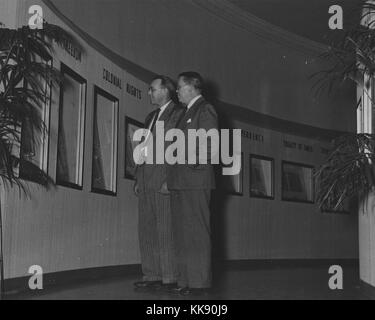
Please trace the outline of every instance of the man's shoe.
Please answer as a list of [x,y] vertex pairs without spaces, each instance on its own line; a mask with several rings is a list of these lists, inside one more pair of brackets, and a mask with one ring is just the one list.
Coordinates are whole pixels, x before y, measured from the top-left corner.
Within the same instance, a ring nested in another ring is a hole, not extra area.
[[186,287],[182,287],[177,286],[170,288],[169,287],[168,293],[177,295],[181,295],[185,296],[190,294],[190,288]]
[[177,294],[183,296],[198,296],[207,295],[210,293],[209,288],[198,288],[180,287],[174,287],[167,291],[172,294]]
[[134,283],[134,286],[139,289],[152,289],[157,288],[162,286],[162,282],[160,281],[139,281]]

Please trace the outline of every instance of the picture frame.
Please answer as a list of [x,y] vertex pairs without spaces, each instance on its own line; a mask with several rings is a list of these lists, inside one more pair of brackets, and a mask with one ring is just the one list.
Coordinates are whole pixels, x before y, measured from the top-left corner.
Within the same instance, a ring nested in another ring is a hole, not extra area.
[[118,121],[119,99],[97,86],[94,86],[94,106],[93,129],[92,154],[92,169],[91,192],[112,196],[116,196],[117,192],[117,166],[118,144]]
[[272,158],[254,154],[250,154],[249,163],[250,170],[249,171],[249,191],[250,197],[266,199],[271,199],[272,201],[275,197],[274,176],[274,159]]
[[125,151],[124,176],[126,179],[135,180],[135,175],[136,165],[133,158],[133,153],[134,149],[138,143],[131,140],[133,139],[131,138],[136,130],[144,128],[144,124],[138,121],[127,116],[125,116]]
[[[50,119],[52,95],[52,81],[46,82],[42,80],[42,84],[45,98],[45,100],[42,104],[41,108],[38,108],[40,117],[44,124],[45,128],[42,132],[36,132],[29,127],[23,122],[21,126],[20,157],[20,162],[18,168],[17,167],[18,174],[21,179],[33,182],[40,183],[40,177],[39,170],[41,170],[48,175],[49,165],[49,136],[48,132],[50,129]],[[54,67],[52,58],[49,54],[41,53],[35,56],[37,62],[46,64],[51,69]],[[26,136],[34,136],[36,143],[31,145],[27,143],[27,139]],[[27,80],[24,79],[22,85],[26,90],[29,86]]]
[[281,170],[282,172],[281,199],[285,201],[289,201],[307,203],[314,203],[314,185],[313,180],[314,168],[313,166],[300,163],[286,161],[282,161],[282,166]]
[[[63,63],[61,63],[61,72],[63,76],[63,80],[60,85],[59,114],[57,146],[56,181],[57,185],[63,186],[79,190],[83,190],[83,164],[84,146],[87,90],[87,81],[76,72]],[[70,110],[66,113],[71,116],[64,119],[64,102],[67,86],[70,90],[75,89],[79,101],[70,101],[66,104],[76,108],[76,114],[71,113],[74,110]],[[73,118],[77,119],[76,126],[73,130],[64,130],[64,121],[71,123]],[[68,163],[67,158],[74,159],[74,165],[72,169],[73,176],[70,176],[68,167],[73,163]],[[68,157],[67,150],[69,146],[69,151],[70,157]],[[77,137],[73,141],[73,136]],[[68,138],[68,144],[66,141]]]
[[[242,196],[243,194],[243,178],[244,160],[244,156],[242,151],[241,153],[241,169],[239,173],[235,175],[223,175],[222,174],[220,184],[224,187],[222,187],[224,192],[228,194]],[[223,167],[229,167],[229,165],[223,165]]]

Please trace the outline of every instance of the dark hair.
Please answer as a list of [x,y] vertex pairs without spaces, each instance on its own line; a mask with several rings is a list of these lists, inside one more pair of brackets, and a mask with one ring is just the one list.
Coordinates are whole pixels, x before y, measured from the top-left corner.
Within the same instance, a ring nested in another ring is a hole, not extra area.
[[192,86],[201,93],[203,90],[203,85],[204,85],[202,76],[197,72],[191,71],[187,71],[189,72],[183,72],[178,75],[178,78],[183,78],[184,82]]
[[173,99],[176,91],[176,86],[173,80],[167,76],[161,75],[156,75],[152,80],[152,81],[161,79],[161,86],[167,89],[168,90],[169,98]]

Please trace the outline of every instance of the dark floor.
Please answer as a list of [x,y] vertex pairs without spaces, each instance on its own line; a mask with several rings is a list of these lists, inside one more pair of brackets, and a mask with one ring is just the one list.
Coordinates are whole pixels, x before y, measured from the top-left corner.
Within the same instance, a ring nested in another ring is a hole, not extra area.
[[355,300],[362,299],[367,299],[359,285],[358,268],[353,266],[343,266],[343,290],[329,290],[328,282],[331,275],[327,273],[330,266],[308,267],[288,267],[257,268],[249,269],[237,268],[220,272],[216,278],[216,285],[212,293],[203,297],[182,297],[170,295],[164,292],[157,291],[149,292],[136,292],[133,288],[133,282],[139,280],[137,276],[130,276],[83,283],[72,285],[61,286],[43,290],[6,295],[4,299],[11,300],[29,299],[34,300],[64,300],[68,299],[79,300],[85,299],[90,300],[100,299],[123,300],[178,300],[203,299],[218,300],[225,299],[232,300],[293,299],[342,300],[351,299]]

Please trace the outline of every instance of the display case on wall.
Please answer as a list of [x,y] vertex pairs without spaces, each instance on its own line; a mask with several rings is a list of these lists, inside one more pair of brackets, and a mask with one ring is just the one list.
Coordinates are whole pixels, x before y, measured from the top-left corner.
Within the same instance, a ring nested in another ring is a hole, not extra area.
[[274,199],[274,160],[271,158],[258,155],[250,154],[250,175],[249,184],[250,196],[253,197],[270,199]]
[[133,158],[133,152],[135,148],[139,142],[134,141],[132,138],[136,130],[143,128],[144,126],[142,123],[129,117],[125,117],[125,136],[126,134],[125,141],[125,168],[124,170],[125,174],[125,178],[133,180],[135,179],[134,174],[135,176],[136,165]]
[[112,195],[116,195],[117,187],[117,164],[118,114],[118,99],[96,86],[94,87],[94,112],[93,135],[92,177],[92,191],[94,192]]
[[[243,195],[243,176],[244,168],[243,163],[244,165],[243,153],[241,153],[241,168],[238,174],[232,175],[222,175],[221,180],[221,185],[224,192],[228,194],[237,195]],[[230,166],[223,165],[223,167],[228,167]]]
[[60,87],[59,122],[58,131],[58,145],[57,156],[56,179],[57,184],[78,189],[82,189],[83,185],[83,166],[84,144],[85,120],[86,98],[86,80],[78,74],[62,63],[61,70],[63,78]]
[[314,188],[313,179],[314,167],[312,166],[299,163],[290,162],[286,161],[282,161],[282,200],[299,202],[314,203]]

